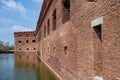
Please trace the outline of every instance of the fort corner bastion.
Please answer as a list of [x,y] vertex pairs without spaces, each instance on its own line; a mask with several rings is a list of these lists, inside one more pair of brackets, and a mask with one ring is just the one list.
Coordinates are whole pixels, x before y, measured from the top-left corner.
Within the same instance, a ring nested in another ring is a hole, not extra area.
[[93,80],[94,77],[97,78],[96,76],[100,76],[101,80],[103,79],[106,80],[120,80],[120,15],[120,0],[44,0],[43,3],[42,7],[35,31],[25,32],[16,32],[14,33],[15,39],[15,54],[20,54],[24,51],[27,55],[32,53],[36,54],[36,56],[40,57],[42,61],[49,66],[52,70],[60,79],[61,80]]

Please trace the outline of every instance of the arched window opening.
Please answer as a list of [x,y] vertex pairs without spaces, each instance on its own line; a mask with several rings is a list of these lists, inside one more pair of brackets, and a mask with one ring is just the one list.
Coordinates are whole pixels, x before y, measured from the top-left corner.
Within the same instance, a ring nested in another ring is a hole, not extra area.
[[53,30],[56,30],[56,8],[53,12]]
[[62,3],[63,6],[62,11],[62,22],[63,24],[68,21],[69,21],[70,17],[70,0],[63,0]]

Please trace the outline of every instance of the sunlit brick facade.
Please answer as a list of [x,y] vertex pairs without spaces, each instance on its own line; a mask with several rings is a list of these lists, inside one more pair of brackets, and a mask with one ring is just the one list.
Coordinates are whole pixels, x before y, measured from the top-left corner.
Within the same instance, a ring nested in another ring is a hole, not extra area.
[[[59,76],[61,80],[94,80],[92,79],[96,76],[100,76],[105,80],[120,80],[120,0],[44,0],[41,12],[38,20],[36,29],[35,34],[36,32],[37,52],[38,54],[41,59],[52,68],[55,73]],[[21,48],[16,46],[19,44],[16,44],[21,37],[18,39],[15,35],[15,50],[19,50]],[[24,46],[25,49],[30,46]],[[26,38],[22,39],[26,41]]]

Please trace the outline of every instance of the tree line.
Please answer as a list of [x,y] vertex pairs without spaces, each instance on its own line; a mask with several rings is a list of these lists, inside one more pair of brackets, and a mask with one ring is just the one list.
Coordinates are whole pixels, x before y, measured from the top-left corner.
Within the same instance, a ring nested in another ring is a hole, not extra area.
[[14,50],[14,45],[10,45],[9,42],[0,41],[0,51],[5,51]]

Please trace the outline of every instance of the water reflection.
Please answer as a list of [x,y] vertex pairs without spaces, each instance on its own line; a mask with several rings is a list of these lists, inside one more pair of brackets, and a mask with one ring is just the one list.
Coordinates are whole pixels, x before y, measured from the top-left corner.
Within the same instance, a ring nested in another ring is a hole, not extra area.
[[0,80],[15,80],[13,79],[14,75],[14,58],[13,54],[7,54],[9,55],[4,54],[0,54]]
[[[35,54],[30,55],[28,54],[14,54],[16,55],[12,54],[0,54],[0,80],[58,80],[56,76],[40,61],[36,56]],[[15,59],[14,57],[15,55]]]

